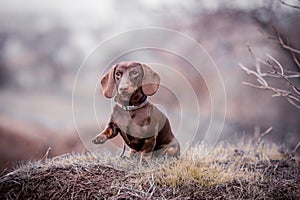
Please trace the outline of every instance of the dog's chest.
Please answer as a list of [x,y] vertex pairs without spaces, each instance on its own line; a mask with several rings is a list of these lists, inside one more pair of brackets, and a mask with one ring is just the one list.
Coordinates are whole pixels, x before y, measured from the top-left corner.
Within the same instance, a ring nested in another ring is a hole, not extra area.
[[151,109],[138,110],[132,111],[126,111],[116,108],[113,113],[113,117],[116,123],[121,130],[125,133],[138,138],[147,138],[153,136],[157,131],[157,124],[158,124],[157,120],[151,113]]

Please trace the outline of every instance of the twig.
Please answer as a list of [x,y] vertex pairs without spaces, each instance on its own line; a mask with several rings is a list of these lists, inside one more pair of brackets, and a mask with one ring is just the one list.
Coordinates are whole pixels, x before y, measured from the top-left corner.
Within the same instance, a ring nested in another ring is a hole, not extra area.
[[45,162],[48,158],[48,156],[51,150],[51,147],[49,147],[46,152],[44,156],[41,158],[41,162]]
[[[250,69],[241,64],[238,65],[249,75],[253,75],[258,79],[256,79],[259,84],[260,85],[256,85],[251,83],[246,82],[242,82],[243,84],[254,88],[273,91],[272,97],[277,97],[281,96],[286,98],[288,102],[297,108],[300,109],[300,88],[297,86],[291,81],[288,79],[294,78],[298,78],[300,77],[300,73],[295,72],[291,73],[290,71],[284,70],[283,66],[280,63],[280,62],[270,55],[268,53],[267,56],[272,61],[268,60],[264,61],[260,59],[255,57],[249,45],[247,45],[248,50],[253,57],[254,57],[256,61],[256,66],[255,64],[256,71]],[[267,77],[276,78],[280,78],[284,80],[291,88],[292,89],[286,90],[271,86],[265,78]],[[261,65],[262,64],[271,68],[273,70],[270,72],[262,72]],[[282,38],[279,40],[283,42]],[[275,65],[271,63],[274,61]]]
[[246,45],[250,54],[251,54],[254,59],[255,57],[252,51],[249,43],[246,44],[248,45]]
[[300,68],[300,63],[296,56],[295,52],[290,50],[289,50],[292,56],[294,61],[299,68]]
[[[300,73],[298,72],[282,69],[285,77],[289,79],[295,78],[299,78],[300,77]],[[269,60],[266,61],[266,62],[258,58],[256,58],[256,59],[258,63],[256,66],[256,68],[260,68],[259,62],[260,63],[269,67],[272,68],[272,69],[277,71],[277,67],[271,64]],[[260,71],[259,70],[260,75],[264,77],[265,76],[273,77],[278,78],[282,76],[272,73],[274,74],[268,73],[263,73]]]
[[96,158],[90,151],[86,149],[86,151],[95,161],[96,159]]
[[280,2],[281,3],[286,6],[297,9],[300,9],[300,6],[294,5],[287,3],[283,0],[279,0]]
[[256,85],[246,82],[242,82],[242,84],[255,88],[265,90],[270,90],[276,93],[271,96],[273,97],[277,97],[281,96],[286,98],[292,105],[299,109],[300,109],[300,99],[289,93],[291,92],[284,90],[268,86],[260,85]]
[[258,143],[261,141],[263,137],[272,131],[272,127],[270,127],[258,137],[257,142]]
[[293,48],[291,45],[290,46],[288,41],[285,43],[282,37],[279,33],[277,29],[273,25],[273,28],[277,36],[276,37],[274,36],[269,35],[264,32],[260,30],[261,33],[269,39],[271,39],[277,41],[281,46],[283,48],[288,50],[292,56],[293,59],[297,66],[300,68],[300,63],[298,59],[297,58],[295,53],[300,54],[300,50]]
[[263,85],[268,86],[267,82],[265,81],[263,77],[259,75],[260,74],[256,72],[247,68],[241,64],[240,63],[240,67],[244,70],[246,71],[246,73],[250,75],[251,74],[255,75],[258,79],[256,79],[261,81],[259,82]]
[[[281,73],[282,77],[284,75],[283,68],[279,62],[270,55],[268,53],[267,56],[275,62],[280,69],[281,71],[280,75]],[[278,71],[274,68],[274,69],[276,72]]]
[[[277,41],[277,43],[278,43],[284,48],[292,51],[296,53],[300,54],[300,50],[292,47],[292,46],[285,44],[281,36],[279,35],[281,34],[277,34],[277,37],[270,35],[261,30],[258,31],[262,33],[262,35],[263,35],[269,39]],[[276,33],[278,33],[277,29],[273,26],[273,30],[274,29]]]
[[289,85],[297,90],[299,90],[289,79],[284,73],[283,69],[280,63],[275,59],[271,56],[267,54],[268,58],[269,57],[277,64],[281,71],[281,73],[278,73],[278,72],[274,65],[272,65],[270,61],[267,60],[267,63],[273,68],[274,72],[272,73],[277,74],[280,76],[278,77],[280,77],[286,81]]
[[118,193],[116,194],[120,195],[122,194],[121,192],[123,191],[133,196],[139,197],[139,198],[143,199],[143,197],[149,197],[149,195],[152,195],[146,192],[136,189],[124,186],[119,187],[115,186],[111,186],[111,189],[118,189]]
[[300,146],[300,141],[292,151],[292,153],[295,153]]

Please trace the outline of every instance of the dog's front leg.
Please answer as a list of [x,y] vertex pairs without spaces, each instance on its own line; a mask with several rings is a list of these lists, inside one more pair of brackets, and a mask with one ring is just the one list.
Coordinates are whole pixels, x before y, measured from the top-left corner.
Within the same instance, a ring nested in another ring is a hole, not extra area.
[[118,133],[119,128],[118,127],[114,122],[109,122],[106,128],[91,141],[95,144],[102,144],[107,141],[107,140],[112,138],[116,136]]
[[137,151],[134,149],[130,149],[130,158],[132,158],[136,155]]
[[141,151],[141,162],[147,162],[151,161],[152,155],[153,150],[156,144],[156,140],[157,134],[155,134],[155,135],[149,138],[145,139],[145,142],[143,147]]

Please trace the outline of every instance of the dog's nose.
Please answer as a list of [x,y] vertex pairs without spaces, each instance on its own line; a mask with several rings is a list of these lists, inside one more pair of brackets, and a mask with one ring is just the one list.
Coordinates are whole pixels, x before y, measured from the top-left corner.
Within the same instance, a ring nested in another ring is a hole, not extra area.
[[123,85],[119,87],[119,91],[122,92],[126,92],[128,89],[128,85]]

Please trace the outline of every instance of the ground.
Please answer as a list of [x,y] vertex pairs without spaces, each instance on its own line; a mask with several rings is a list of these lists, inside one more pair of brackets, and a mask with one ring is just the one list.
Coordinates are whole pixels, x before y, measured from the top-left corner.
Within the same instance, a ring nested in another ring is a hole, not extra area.
[[300,162],[297,156],[287,150],[285,152],[277,146],[263,143],[242,142],[236,145],[231,145],[227,143],[220,143],[206,157],[201,154],[205,149],[205,145],[199,145],[184,152],[179,159],[162,158],[154,159],[150,164],[142,164],[136,159],[113,157],[96,152],[77,155],[68,154],[51,159],[44,159],[37,162],[24,164],[0,178],[0,199],[120,199],[175,199],[262,199],[300,199]]

